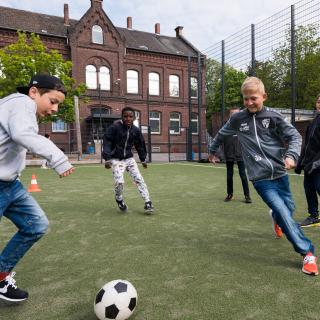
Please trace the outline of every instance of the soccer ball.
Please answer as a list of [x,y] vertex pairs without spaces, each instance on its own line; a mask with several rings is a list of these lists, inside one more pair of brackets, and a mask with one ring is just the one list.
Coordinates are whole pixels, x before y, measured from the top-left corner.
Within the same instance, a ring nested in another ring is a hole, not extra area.
[[94,304],[94,311],[98,319],[103,320],[113,319],[116,320],[124,320],[129,318],[132,314],[136,306],[137,302],[137,294],[136,290],[132,284],[128,281],[124,280],[113,280],[113,281],[106,283],[99,291],[96,296]]

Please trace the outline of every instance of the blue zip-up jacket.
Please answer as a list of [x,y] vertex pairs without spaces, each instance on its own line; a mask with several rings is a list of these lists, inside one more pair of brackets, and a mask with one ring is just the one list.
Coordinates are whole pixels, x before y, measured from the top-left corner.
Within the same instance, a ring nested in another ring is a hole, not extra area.
[[145,142],[142,134],[139,128],[134,125],[127,127],[122,121],[118,121],[109,127],[104,135],[103,140],[103,158],[107,161],[111,159],[117,159],[121,160],[126,159],[133,157],[132,148],[134,146],[138,153],[141,162],[145,162],[147,153],[146,148]]
[[281,114],[270,108],[263,106],[262,110],[256,113],[251,113],[246,109],[233,115],[228,121],[220,130],[214,138],[212,143],[209,148],[209,152],[213,154],[217,151],[219,145],[223,143],[224,136],[237,134],[242,147],[243,157],[250,181],[256,181],[266,179],[275,179],[285,175],[286,171],[284,162],[284,158],[289,157],[297,162],[301,149],[302,138],[299,133],[290,123],[286,122]]

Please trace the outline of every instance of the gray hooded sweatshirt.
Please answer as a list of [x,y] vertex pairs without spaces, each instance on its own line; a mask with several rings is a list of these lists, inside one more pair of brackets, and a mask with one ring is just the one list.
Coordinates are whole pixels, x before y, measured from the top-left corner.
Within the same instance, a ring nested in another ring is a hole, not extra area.
[[302,138],[298,131],[289,123],[285,121],[282,115],[274,110],[264,106],[261,111],[255,113],[251,113],[246,109],[233,115],[225,125],[220,130],[214,138],[209,148],[209,152],[213,154],[217,151],[219,145],[223,143],[223,137],[236,134],[238,137],[242,147],[243,158],[248,174],[249,180],[256,181],[266,179],[272,180],[285,175],[286,171],[284,162],[284,158],[289,157],[297,162],[301,149]]
[[38,126],[36,114],[37,107],[35,102],[28,96],[23,94],[16,93],[8,96],[0,100],[0,180],[5,181],[13,181],[20,175],[25,166],[25,159],[27,150],[44,158],[48,161],[49,167],[53,168],[60,175],[72,167],[64,153],[50,140],[38,134]]

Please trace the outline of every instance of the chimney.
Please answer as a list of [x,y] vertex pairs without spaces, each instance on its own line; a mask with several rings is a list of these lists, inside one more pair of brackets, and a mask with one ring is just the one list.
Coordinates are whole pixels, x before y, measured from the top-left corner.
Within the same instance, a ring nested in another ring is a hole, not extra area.
[[177,26],[175,29],[176,33],[176,37],[181,37],[182,35],[183,26]]
[[132,29],[132,17],[128,16],[130,17],[127,17],[127,29]]
[[93,7],[97,6],[101,8],[102,8],[102,4],[103,0],[91,0],[91,7]]
[[160,23],[156,23],[155,26],[155,34],[160,34]]
[[68,4],[64,4],[64,25],[68,26],[70,25],[69,20],[69,9]]

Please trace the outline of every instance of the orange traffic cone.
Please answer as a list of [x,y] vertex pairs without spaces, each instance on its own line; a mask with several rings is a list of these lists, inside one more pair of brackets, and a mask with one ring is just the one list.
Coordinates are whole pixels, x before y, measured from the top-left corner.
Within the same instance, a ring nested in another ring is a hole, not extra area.
[[31,183],[28,188],[28,192],[40,192],[41,190],[38,185],[37,183],[36,176],[37,175],[32,175],[31,182]]

